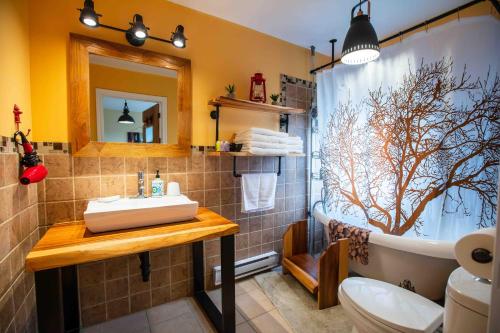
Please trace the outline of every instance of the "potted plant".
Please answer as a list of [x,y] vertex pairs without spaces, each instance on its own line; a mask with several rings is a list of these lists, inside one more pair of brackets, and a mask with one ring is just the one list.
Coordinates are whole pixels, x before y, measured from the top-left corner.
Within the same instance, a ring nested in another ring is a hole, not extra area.
[[280,96],[279,94],[272,94],[271,93],[270,98],[272,101],[272,103],[270,104],[274,105],[278,105],[278,101]]
[[234,84],[230,84],[225,87],[226,93],[226,97],[235,99],[235,93],[236,89]]

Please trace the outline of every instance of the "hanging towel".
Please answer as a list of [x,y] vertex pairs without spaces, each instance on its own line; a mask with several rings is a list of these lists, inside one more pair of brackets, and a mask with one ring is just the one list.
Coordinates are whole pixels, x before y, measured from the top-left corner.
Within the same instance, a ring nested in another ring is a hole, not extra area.
[[345,238],[349,239],[349,244],[348,253],[349,259],[353,260],[364,265],[368,265],[368,246],[369,236],[371,231],[367,229],[361,228],[345,223],[338,221],[334,219],[330,219],[328,226],[329,232],[331,242],[335,242],[339,239]]
[[247,213],[268,210],[274,208],[277,177],[276,173],[264,173],[260,174],[243,174],[241,187],[242,189],[242,212]]

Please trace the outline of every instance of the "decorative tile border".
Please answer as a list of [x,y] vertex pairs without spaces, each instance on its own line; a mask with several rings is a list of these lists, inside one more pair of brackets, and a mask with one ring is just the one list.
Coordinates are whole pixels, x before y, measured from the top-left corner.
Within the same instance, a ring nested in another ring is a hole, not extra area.
[[[71,147],[70,143],[52,142],[33,142],[33,146],[36,151],[40,154],[45,154],[60,153],[67,154],[67,153],[71,154]],[[0,153],[17,153],[19,152],[14,140],[12,137],[0,136]],[[23,147],[19,146],[20,151],[22,152],[22,148]]]
[[[310,109],[315,104],[316,88],[317,86],[315,82],[302,79],[291,76],[284,74],[280,74],[280,101],[281,105],[285,106],[298,107],[304,107],[308,113]],[[306,91],[306,95],[303,97],[296,93],[300,90]],[[289,91],[292,87],[294,91]]]
[[[311,111],[316,103],[316,83],[284,74],[280,74],[280,104],[284,106],[302,108],[306,110],[306,119],[308,113]],[[305,116],[301,115],[293,116],[290,118],[297,119]],[[285,130],[284,128],[280,128],[281,132]],[[308,126],[297,126],[304,128]]]
[[[32,142],[34,148],[40,155],[53,154],[71,154],[72,152],[70,143],[54,142]],[[0,136],[0,153],[19,153],[18,149],[12,137]],[[191,146],[191,150],[193,153],[204,152],[215,152],[215,146],[196,146]],[[22,147],[20,146],[21,151],[22,153]]]

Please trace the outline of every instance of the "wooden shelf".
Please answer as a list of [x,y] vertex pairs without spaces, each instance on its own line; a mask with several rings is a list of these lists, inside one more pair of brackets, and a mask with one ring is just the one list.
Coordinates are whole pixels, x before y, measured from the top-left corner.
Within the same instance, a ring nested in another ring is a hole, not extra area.
[[207,155],[209,156],[216,157],[220,156],[251,157],[304,157],[307,155],[303,154],[299,154],[293,153],[294,154],[273,155],[259,155],[253,154],[246,152],[208,152]]
[[210,105],[222,107],[228,107],[238,109],[249,110],[253,111],[273,113],[282,114],[300,114],[305,113],[304,109],[293,108],[261,103],[246,100],[236,99],[221,96],[214,99],[210,100],[208,104]]
[[318,289],[318,277],[317,279],[318,264],[313,257],[306,253],[302,254],[295,255],[289,258],[284,258],[282,263],[285,268],[293,274],[311,293],[316,294]]

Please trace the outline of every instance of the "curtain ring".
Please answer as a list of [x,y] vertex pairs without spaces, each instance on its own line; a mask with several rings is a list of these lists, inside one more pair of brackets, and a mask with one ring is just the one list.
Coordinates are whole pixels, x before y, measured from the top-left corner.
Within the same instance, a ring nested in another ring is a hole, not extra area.
[[428,31],[428,22],[426,19],[425,24],[425,30],[427,34]]
[[399,32],[400,42],[402,42],[403,38],[403,36],[402,31]]
[[457,10],[458,21],[460,22],[460,9]]

